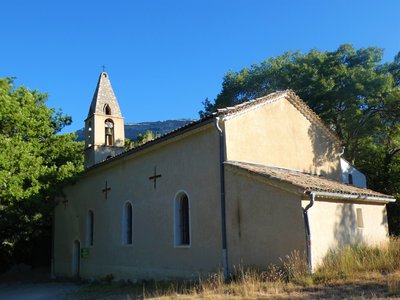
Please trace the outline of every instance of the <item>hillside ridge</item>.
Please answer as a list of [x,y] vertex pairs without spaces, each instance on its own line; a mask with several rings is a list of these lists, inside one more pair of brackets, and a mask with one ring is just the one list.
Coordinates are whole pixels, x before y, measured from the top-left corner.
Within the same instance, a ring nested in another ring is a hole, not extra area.
[[[189,119],[178,119],[176,120],[163,120],[159,121],[139,122],[129,122],[125,124],[125,137],[131,140],[135,140],[139,134],[143,134],[147,131],[152,131],[153,133],[162,135],[170,132],[191,122],[195,120]],[[76,133],[78,142],[84,140],[84,128],[77,130]]]

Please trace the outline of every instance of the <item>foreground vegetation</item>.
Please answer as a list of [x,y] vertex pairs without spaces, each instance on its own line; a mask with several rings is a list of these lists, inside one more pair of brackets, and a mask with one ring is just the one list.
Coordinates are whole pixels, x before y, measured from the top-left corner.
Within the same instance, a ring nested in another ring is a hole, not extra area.
[[51,229],[54,198],[61,195],[63,187],[74,180],[83,169],[83,144],[76,142],[74,134],[60,134],[61,130],[72,122],[72,118],[46,105],[47,95],[21,86],[15,87],[12,78],[0,78],[0,273],[16,263],[23,263],[33,266],[49,264],[51,253]]
[[270,266],[267,271],[258,271],[253,269],[237,270],[229,282],[225,283],[221,273],[215,274],[206,279],[179,282],[173,281],[146,281],[138,283],[112,282],[112,276],[110,275],[81,289],[76,293],[68,295],[66,299],[141,299],[145,298],[166,299],[172,298],[187,299],[200,299],[204,298],[213,299],[228,299],[292,298],[367,298],[400,297],[400,239],[392,239],[388,244],[374,247],[360,246],[349,247],[334,251],[329,254],[317,271],[310,275],[304,257],[297,252],[295,252],[281,260],[281,264]]

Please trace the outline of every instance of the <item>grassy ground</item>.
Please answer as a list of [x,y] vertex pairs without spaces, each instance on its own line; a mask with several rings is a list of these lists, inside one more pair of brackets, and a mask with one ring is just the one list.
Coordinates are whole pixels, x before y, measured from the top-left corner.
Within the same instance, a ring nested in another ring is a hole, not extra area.
[[194,282],[161,281],[143,282],[134,284],[124,283],[113,283],[111,275],[99,282],[86,285],[78,291],[65,297],[69,300],[76,299],[213,299],[261,299],[265,298],[286,299],[357,299],[400,298],[400,240],[392,239],[389,244],[378,247],[368,247],[362,246],[347,248],[332,252],[328,255],[321,266],[313,274],[309,274],[304,258],[296,252],[282,260],[280,265],[270,266],[268,270],[263,272],[252,270],[239,270],[228,283],[224,282],[221,274],[216,274],[205,279]]
[[172,282],[156,282],[136,284],[135,285],[114,283],[110,284],[92,284],[82,288],[78,291],[65,297],[68,299],[159,299],[363,299],[400,298],[400,273],[387,275],[379,273],[369,273],[367,274],[360,274],[356,277],[350,278],[336,279],[333,281],[322,283],[311,283],[306,285],[302,284],[287,282],[265,282],[261,281],[249,282],[232,282],[227,284],[213,283],[206,283],[192,284]]

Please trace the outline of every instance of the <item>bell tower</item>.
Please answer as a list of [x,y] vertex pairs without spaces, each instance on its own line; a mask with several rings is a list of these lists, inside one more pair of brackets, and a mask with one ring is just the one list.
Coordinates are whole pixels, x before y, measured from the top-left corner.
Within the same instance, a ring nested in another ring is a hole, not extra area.
[[124,141],[125,137],[124,132],[124,121],[115,95],[108,77],[107,73],[103,71],[100,75],[98,82],[90,107],[88,115],[85,121],[85,168],[88,168],[102,161],[118,154],[124,151]]

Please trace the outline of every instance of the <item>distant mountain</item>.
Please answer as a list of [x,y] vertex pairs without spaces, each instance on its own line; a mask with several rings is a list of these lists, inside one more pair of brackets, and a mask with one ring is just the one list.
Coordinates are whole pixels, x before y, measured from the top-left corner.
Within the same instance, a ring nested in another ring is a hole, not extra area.
[[[189,119],[181,119],[177,120],[169,120],[152,122],[130,123],[125,124],[125,137],[132,140],[136,139],[139,134],[144,134],[147,130],[154,132],[155,134],[159,134],[163,135],[187,124],[193,121]],[[84,140],[84,129],[79,129],[76,133],[78,137],[78,141]]]

